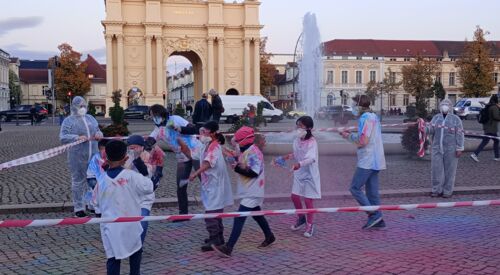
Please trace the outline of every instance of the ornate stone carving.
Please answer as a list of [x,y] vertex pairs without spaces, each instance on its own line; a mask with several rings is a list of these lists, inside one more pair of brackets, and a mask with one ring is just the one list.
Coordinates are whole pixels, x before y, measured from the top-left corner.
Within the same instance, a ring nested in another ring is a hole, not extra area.
[[140,60],[141,54],[137,47],[135,47],[135,46],[131,48],[129,53],[128,56],[130,59],[131,63],[138,63]]
[[130,84],[128,85],[131,86],[136,86],[143,87],[143,72],[141,71],[136,71],[132,70],[127,72],[127,76],[126,83]]
[[207,44],[205,39],[200,39],[184,37],[184,38],[171,39],[163,38],[163,52],[164,56],[168,56],[177,51],[182,52],[193,51],[199,55],[200,59],[204,60],[205,55],[206,51],[206,46]]

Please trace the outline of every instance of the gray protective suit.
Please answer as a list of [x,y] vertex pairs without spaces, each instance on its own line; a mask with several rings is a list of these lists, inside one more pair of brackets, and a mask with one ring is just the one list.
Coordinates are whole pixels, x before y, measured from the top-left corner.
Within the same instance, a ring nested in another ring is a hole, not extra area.
[[[84,196],[87,190],[86,174],[89,162],[93,154],[98,153],[97,141],[88,141],[72,147],[68,151],[68,162],[71,175],[72,189],[72,198],[74,206],[74,211],[76,212],[85,210]],[[71,107],[71,115],[64,119],[60,132],[60,141],[64,144],[72,143],[78,140],[80,136],[84,136],[88,138],[103,137],[102,133],[99,129],[96,119],[90,115],[86,114],[82,116],[78,114],[79,108],[83,106],[87,108],[87,104],[84,98],[77,96],[72,100]]]
[[427,130],[432,136],[432,157],[431,162],[432,192],[437,194],[452,195],[453,191],[458,160],[455,152],[464,150],[464,137],[462,121],[458,116],[453,114],[452,104],[450,100],[444,99],[440,104],[440,110],[442,105],[449,105],[449,110],[445,117],[442,113],[440,113],[434,116],[431,122],[432,125],[454,128],[454,130],[439,128],[432,126],[428,126]]

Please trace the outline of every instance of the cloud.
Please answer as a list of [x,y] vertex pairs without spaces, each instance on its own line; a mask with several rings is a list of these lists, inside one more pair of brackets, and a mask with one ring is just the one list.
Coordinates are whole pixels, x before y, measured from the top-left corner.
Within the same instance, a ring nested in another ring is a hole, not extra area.
[[27,17],[14,17],[8,18],[4,20],[0,20],[0,36],[1,36],[11,31],[18,29],[33,28],[40,25],[43,21],[43,17],[39,16],[31,16]]

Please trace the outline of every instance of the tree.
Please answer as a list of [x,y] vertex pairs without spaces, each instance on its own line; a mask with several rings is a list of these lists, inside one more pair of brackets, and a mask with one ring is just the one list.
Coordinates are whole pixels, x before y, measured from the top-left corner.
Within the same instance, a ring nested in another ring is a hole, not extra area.
[[432,88],[434,95],[436,98],[436,107],[438,106],[439,102],[443,100],[445,98],[446,94],[446,92],[441,82],[440,82],[436,80],[433,85]]
[[416,98],[416,104],[417,116],[424,118],[427,118],[427,99],[432,97],[434,95],[432,87],[434,82],[434,77],[439,68],[438,62],[423,57],[419,55],[413,60],[411,65],[402,66],[403,86],[406,91]]
[[267,41],[267,37],[261,38],[260,47],[260,93],[264,96],[268,96],[268,92],[270,88],[274,85],[274,79],[276,72],[276,67],[270,63],[270,59],[272,55],[266,53],[266,49],[265,51]]
[[474,41],[466,44],[462,57],[458,60],[457,64],[459,69],[459,73],[462,84],[461,91],[467,97],[483,97],[488,95],[493,89],[495,85],[492,75],[494,71],[494,63],[490,58],[490,51],[487,42],[484,37],[488,32],[485,33],[478,25],[474,34]]
[[394,80],[396,79],[391,79],[392,70],[389,68],[388,72],[386,73],[384,78],[381,82],[371,81],[368,82],[367,85],[366,95],[371,98],[372,104],[375,104],[375,101],[378,96],[382,94],[387,94],[388,102],[388,106],[390,106],[390,95],[401,86],[401,81],[398,82]]
[[19,79],[15,72],[11,70],[9,70],[9,76],[10,104],[10,108],[13,109],[15,105],[20,103],[21,101],[22,92],[19,83]]
[[[60,49],[59,63],[55,71],[55,86],[57,98],[69,103],[70,98],[66,95],[70,90],[73,96],[84,96],[90,89],[91,83],[85,72],[87,64],[80,61],[81,53],[74,51],[72,47],[67,43],[64,43],[58,46],[59,51]],[[49,68],[51,68],[54,61],[52,58],[49,62]]]
[[100,125],[101,130],[106,137],[127,136],[129,133],[127,126],[128,124],[124,119],[124,109],[120,106],[121,96],[121,90],[116,90],[112,92],[112,99],[114,106],[109,108],[109,112],[112,122],[112,124],[106,127],[101,127]]

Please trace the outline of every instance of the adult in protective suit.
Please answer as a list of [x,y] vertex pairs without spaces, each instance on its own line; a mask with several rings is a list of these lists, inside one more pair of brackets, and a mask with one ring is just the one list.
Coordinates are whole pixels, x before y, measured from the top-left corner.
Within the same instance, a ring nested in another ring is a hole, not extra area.
[[98,124],[95,118],[87,114],[87,104],[84,98],[77,96],[73,98],[70,109],[70,115],[63,121],[60,132],[60,141],[64,144],[71,143],[80,140],[85,140],[85,142],[72,147],[68,151],[68,162],[71,175],[72,188],[72,198],[76,217],[86,217],[85,209],[84,196],[87,188],[86,173],[90,159],[98,151],[97,144],[97,140],[101,139],[103,135],[99,129]]
[[464,137],[462,121],[457,115],[453,114],[452,107],[452,103],[449,99],[445,99],[439,104],[440,113],[435,115],[431,121],[431,125],[426,127],[426,131],[432,135],[432,153],[431,164],[432,190],[431,197],[437,197],[450,198],[452,195],[455,181],[455,177],[459,158],[464,150]]

